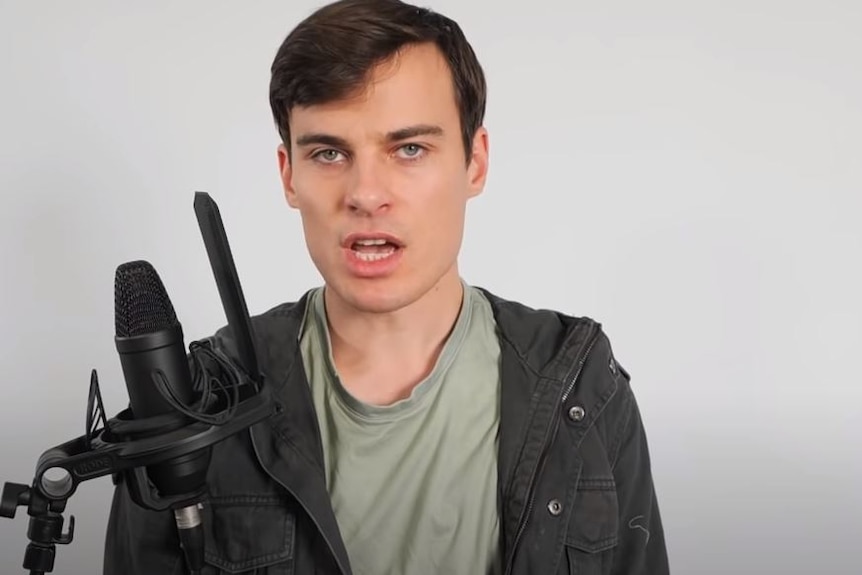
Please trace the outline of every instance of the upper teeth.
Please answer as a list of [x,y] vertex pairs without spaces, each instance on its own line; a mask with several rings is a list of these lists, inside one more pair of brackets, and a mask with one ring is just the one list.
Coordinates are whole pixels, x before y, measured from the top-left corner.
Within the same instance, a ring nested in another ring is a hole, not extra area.
[[387,243],[387,241],[383,239],[366,239],[362,240],[359,240],[354,243],[367,246],[376,245],[383,245]]

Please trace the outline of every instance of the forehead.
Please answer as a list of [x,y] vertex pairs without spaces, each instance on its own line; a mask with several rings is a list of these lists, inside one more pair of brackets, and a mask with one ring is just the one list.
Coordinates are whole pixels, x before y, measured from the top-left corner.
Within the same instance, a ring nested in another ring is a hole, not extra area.
[[417,124],[439,125],[446,131],[457,130],[459,118],[451,72],[442,54],[432,43],[405,47],[390,59],[379,64],[370,71],[368,80],[362,88],[346,99],[308,106],[298,106],[291,110],[290,119],[292,139],[306,131],[341,133],[354,130],[382,132]]

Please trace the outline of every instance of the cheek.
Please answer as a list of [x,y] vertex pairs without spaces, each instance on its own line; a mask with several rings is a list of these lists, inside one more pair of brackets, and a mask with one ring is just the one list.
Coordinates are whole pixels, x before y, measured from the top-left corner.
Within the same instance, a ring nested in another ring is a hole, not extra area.
[[422,205],[416,206],[415,213],[418,218],[418,222],[427,237],[433,240],[428,244],[430,249],[447,254],[460,246],[464,225],[465,211],[467,199],[467,188],[464,177],[457,174],[447,178],[436,181],[433,186],[426,188],[422,194]]
[[451,211],[458,210],[466,200],[469,191],[468,178],[463,166],[452,165],[452,160],[443,161],[427,166],[416,174],[407,174],[408,178],[403,183],[410,196],[420,197],[430,210]]
[[330,178],[323,178],[305,170],[297,170],[293,178],[294,202],[305,219],[325,219],[328,212],[332,210],[337,197],[337,183]]
[[320,201],[320,194],[313,194],[309,191],[315,189],[306,182],[304,182],[299,179],[295,179],[292,198],[288,200],[298,210],[307,242],[311,244],[315,238],[321,237],[324,233],[326,224],[329,219],[326,214],[326,212]]

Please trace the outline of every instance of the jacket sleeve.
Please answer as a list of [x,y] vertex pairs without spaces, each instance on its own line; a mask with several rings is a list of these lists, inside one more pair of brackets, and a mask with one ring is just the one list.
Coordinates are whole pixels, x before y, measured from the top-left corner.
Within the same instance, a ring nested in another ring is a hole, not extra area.
[[157,512],[145,509],[137,505],[131,498],[124,482],[120,481],[116,486],[109,515],[103,561],[103,575],[148,575],[156,573],[170,575],[181,573],[179,540],[176,531],[176,527],[171,511]]
[[626,404],[621,420],[619,449],[612,467],[616,484],[620,516],[620,538],[611,573],[615,575],[669,575],[669,566],[664,533],[652,473],[647,439],[639,408],[631,387],[627,384],[624,388]]

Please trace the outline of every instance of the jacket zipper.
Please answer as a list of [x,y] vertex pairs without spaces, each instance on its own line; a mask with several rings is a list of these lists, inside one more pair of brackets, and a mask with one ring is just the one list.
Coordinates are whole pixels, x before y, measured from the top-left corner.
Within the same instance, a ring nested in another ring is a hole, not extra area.
[[[529,484],[529,494],[527,504],[519,520],[519,526],[512,544],[512,551],[504,575],[511,575],[514,563],[515,554],[519,541],[525,530],[535,502],[535,482],[539,472],[543,469],[547,456],[550,438],[554,436],[558,428],[561,417],[560,409],[554,411],[552,421],[547,430],[539,460],[537,464],[532,471]],[[576,365],[574,374],[570,377],[561,397],[560,405],[564,404],[574,387],[583,369],[585,363],[591,351],[597,340],[597,333],[593,333],[587,348]]]
[[568,397],[573,390],[588,357],[597,340],[597,334],[593,334],[590,342],[586,350],[578,364],[576,373],[574,375],[570,380],[568,385],[563,394],[561,399],[561,403],[565,403]]
[[300,504],[315,526],[327,545],[332,555],[335,559],[342,574],[346,575],[349,571],[343,566],[330,540],[321,527],[315,516],[304,503],[294,492],[269,470],[267,466],[263,464],[253,433],[249,430],[250,439],[257,459],[261,466],[272,479],[274,480],[283,488]]

